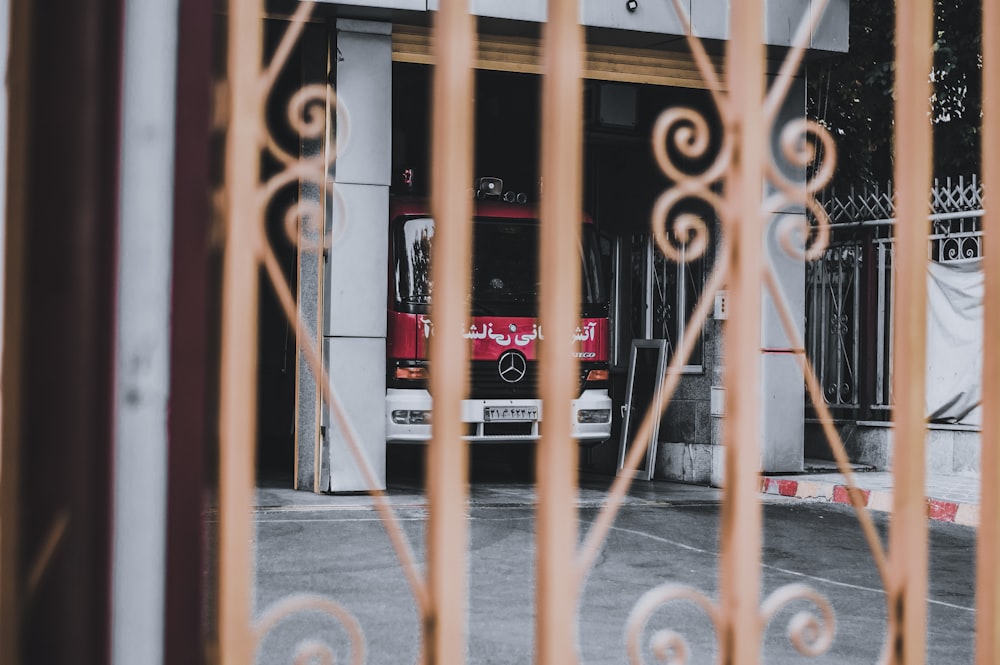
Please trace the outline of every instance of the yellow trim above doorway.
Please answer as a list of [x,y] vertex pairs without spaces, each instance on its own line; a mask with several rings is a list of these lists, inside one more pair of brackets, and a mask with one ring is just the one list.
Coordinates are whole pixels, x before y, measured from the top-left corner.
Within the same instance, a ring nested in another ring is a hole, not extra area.
[[[670,51],[589,44],[587,48],[583,76],[588,79],[701,89],[706,87],[694,61],[687,51]],[[479,34],[473,66],[478,69],[535,74],[542,74],[541,49],[538,39]],[[430,47],[430,30],[422,27],[395,25],[393,31],[392,41],[393,61],[433,65],[433,57]],[[721,59],[712,59],[717,71],[721,71]]]

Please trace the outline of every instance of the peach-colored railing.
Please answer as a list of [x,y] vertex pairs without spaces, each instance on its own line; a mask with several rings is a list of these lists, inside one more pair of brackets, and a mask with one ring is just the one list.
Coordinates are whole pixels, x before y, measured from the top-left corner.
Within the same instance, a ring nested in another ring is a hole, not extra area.
[[[1000,559],[1000,443],[1000,346],[995,343],[984,343],[983,374],[983,413],[981,467],[982,496],[977,557],[977,641],[976,664],[981,665],[1000,663],[1000,573],[996,562]],[[993,192],[988,187],[1000,180],[1000,152],[993,147],[1000,138],[1000,4],[994,0],[983,0],[983,114],[982,159],[985,191]],[[985,260],[984,331],[1000,330],[1000,266]],[[995,209],[987,209],[983,220],[984,238],[983,254],[987,259],[1000,256],[1000,236],[995,225],[1000,224],[1000,216]]]
[[926,287],[928,218],[930,211],[927,193],[931,184],[931,145],[928,109],[931,90],[928,73],[932,66],[933,10],[932,0],[920,0],[897,5],[896,96],[895,112],[897,136],[907,138],[895,141],[898,224],[896,228],[895,337],[894,381],[896,436],[894,502],[889,541],[890,575],[887,591],[889,618],[888,658],[891,663],[923,663],[925,658],[927,566],[927,516],[924,507],[925,366],[926,342]]
[[[541,359],[541,388],[547,409],[544,438],[538,447],[536,658],[542,665],[570,665],[580,662],[575,625],[581,591],[645,452],[653,427],[672,397],[719,288],[728,288],[732,305],[724,335],[727,408],[719,599],[677,582],[656,586],[639,599],[625,627],[629,662],[639,663],[649,647],[685,660],[683,636],[658,631],[655,646],[643,643],[648,621],[658,607],[683,598],[697,603],[717,628],[720,663],[749,665],[763,661],[761,632],[778,611],[794,599],[811,601],[815,611],[805,623],[793,623],[792,642],[805,655],[821,654],[832,641],[835,617],[828,601],[810,586],[788,585],[761,599],[761,510],[759,496],[760,367],[762,294],[775,302],[845,482],[855,484],[844,447],[832,423],[795,322],[761,241],[767,228],[776,223],[784,250],[806,262],[823,255],[830,221],[814,197],[832,175],[836,150],[826,130],[802,119],[776,128],[779,109],[827,2],[813,0],[775,81],[764,87],[763,0],[732,0],[725,72],[719,79],[679,0],[671,0],[721,119],[723,135],[711,165],[696,175],[683,172],[670,155],[707,156],[710,126],[699,112],[678,107],[663,111],[651,138],[658,165],[672,183],[658,199],[650,221],[660,252],[674,261],[697,260],[711,244],[712,222],[677,210],[683,200],[697,199],[709,205],[719,221],[715,264],[665,377],[663,398],[650,409],[598,516],[578,545],[576,446],[555,405],[571,403],[575,388],[572,352],[553,340],[570,340],[578,322],[579,264],[572,238],[579,233],[581,191],[583,34],[578,0],[550,0],[543,36],[542,255],[540,314],[550,341]],[[261,69],[261,0],[229,0],[229,117],[226,158],[226,239],[222,335],[219,632],[221,663],[232,665],[251,663],[257,643],[279,617],[305,609],[326,611],[348,628],[353,662],[365,662],[361,628],[332,598],[294,597],[251,617],[250,503],[253,489],[254,391],[254,358],[258,268],[263,266],[290,321],[295,324],[319,387],[363,472],[372,475],[345,413],[298,316],[294,299],[262,230],[265,205],[279,186],[298,180],[325,183],[331,157],[308,160],[282,153],[268,138],[263,112],[265,95],[313,7],[302,2],[272,63]],[[898,2],[896,107],[897,147],[897,355],[912,360],[896,363],[896,490],[888,550],[884,547],[858,492],[851,492],[855,511],[885,589],[888,621],[882,662],[915,664],[924,662],[927,582],[927,536],[924,479],[923,373],[925,296],[920,286],[925,263],[930,165],[929,83],[932,7],[930,0]],[[458,665],[466,660],[468,585],[459,571],[467,569],[467,456],[460,420],[460,403],[467,391],[466,346],[448,332],[468,329],[471,202],[462,188],[435,187],[431,197],[437,220],[434,269],[436,334],[431,340],[435,405],[434,438],[428,453],[427,562],[421,567],[383,492],[373,495],[413,594],[422,627],[422,661],[428,665]],[[435,16],[432,151],[433,183],[472,182],[472,54],[475,35],[468,0],[442,0]],[[979,664],[1000,663],[1000,584],[995,569],[1000,514],[998,437],[1000,353],[987,344],[984,381],[983,482],[978,605]],[[990,111],[1000,103],[996,64],[1000,55],[1000,8],[988,1],[985,10],[985,146],[999,133]],[[1000,273],[987,263],[986,329],[1000,328]],[[772,211],[797,205],[809,211],[809,228],[776,219]],[[260,155],[267,150],[285,169],[265,184],[258,181]],[[291,217],[290,237],[300,240],[299,226],[315,225],[322,211],[299,211]],[[298,102],[330,102],[336,91],[323,85],[304,89]],[[985,151],[985,183],[1000,179],[1000,153]],[[813,174],[805,181],[788,181],[778,161]],[[1000,254],[1000,238],[990,232],[987,214],[986,257]],[[299,133],[322,139],[327,127],[303,121]],[[781,155],[771,154],[770,135],[781,136]],[[310,655],[333,657],[312,644]]]

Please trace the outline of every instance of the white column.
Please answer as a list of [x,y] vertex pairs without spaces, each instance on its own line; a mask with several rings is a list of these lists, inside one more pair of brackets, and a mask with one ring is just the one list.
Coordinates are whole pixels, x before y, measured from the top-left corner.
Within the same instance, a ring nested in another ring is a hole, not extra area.
[[[761,469],[765,472],[794,472],[803,470],[804,440],[804,379],[797,351],[786,334],[770,294],[765,289],[762,304],[761,406],[762,410]],[[804,209],[797,205],[772,212],[774,216],[767,226],[765,250],[787,305],[798,329],[798,337],[804,340],[805,308],[805,264],[801,259],[790,256],[780,245],[774,233],[781,216],[804,217]],[[801,78],[793,82],[772,134],[771,152],[780,155],[777,138],[786,122],[802,118],[805,113],[805,85]],[[805,170],[797,169],[786,174],[800,180],[805,180]]]
[[162,663],[164,648],[167,452],[167,413],[169,386],[170,312],[178,6],[177,0],[163,0],[153,3],[131,0],[125,4],[124,65],[121,148],[120,219],[118,234],[118,280],[115,368],[112,636],[112,662],[121,665]]
[[[336,161],[334,189],[344,206],[332,205],[331,231],[334,241],[326,268],[324,347],[325,362],[330,369],[334,389],[343,401],[369,462],[380,479],[380,488],[385,487],[385,353],[388,241],[388,207],[391,164],[391,24],[365,21],[338,20],[336,93],[349,116],[349,136]],[[361,491],[370,489],[358,471],[341,429],[324,408],[324,433],[329,458],[330,491]],[[338,110],[337,128],[345,128],[347,119]]]

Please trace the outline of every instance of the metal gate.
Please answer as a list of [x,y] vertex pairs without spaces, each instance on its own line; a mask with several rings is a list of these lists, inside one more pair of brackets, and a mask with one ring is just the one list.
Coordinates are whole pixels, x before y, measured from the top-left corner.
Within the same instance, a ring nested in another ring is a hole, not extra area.
[[[536,660],[545,665],[579,663],[574,629],[580,592],[642,458],[655,421],[669,402],[718,290],[728,288],[731,306],[725,333],[727,412],[725,478],[718,601],[678,581],[651,588],[634,607],[627,627],[629,661],[641,663],[643,626],[655,608],[678,599],[694,600],[715,623],[721,663],[746,664],[761,662],[762,630],[779,609],[795,598],[811,601],[817,612],[792,620],[791,638],[803,655],[821,653],[832,641],[833,610],[820,593],[803,585],[788,585],[762,599],[759,437],[735,434],[760,432],[760,337],[762,296],[766,291],[777,305],[841,472],[852,485],[852,472],[768,256],[762,250],[762,236],[775,223],[785,252],[808,262],[824,256],[830,220],[815,198],[834,168],[832,137],[820,126],[801,120],[776,128],[777,112],[826,2],[812,1],[776,79],[764,89],[763,0],[731,1],[731,35],[721,78],[692,30],[684,4],[674,0],[695,60],[722,119],[721,148],[702,173],[684,173],[675,158],[705,156],[710,143],[707,119],[691,109],[670,109],[658,119],[652,140],[657,162],[672,184],[658,199],[649,224],[661,253],[677,262],[697,260],[713,240],[707,220],[683,211],[686,200],[709,205],[721,222],[716,260],[665,377],[663,399],[651,408],[599,515],[578,546],[575,470],[578,452],[570,436],[568,418],[550,417],[537,453]],[[360,644],[362,627],[332,599],[295,596],[251,616],[251,504],[255,459],[245,444],[254,440],[254,357],[259,268],[305,341],[292,292],[263,231],[264,209],[280,186],[295,181],[322,184],[336,155],[336,140],[311,161],[283,152],[268,135],[262,104],[312,9],[312,3],[301,3],[272,62],[262,71],[261,0],[229,0],[229,93],[225,181],[226,247],[223,279],[219,560],[218,628],[221,663],[252,663],[256,646],[275,621],[302,609],[318,609],[338,618]],[[375,492],[376,504],[404,571],[420,617],[424,663],[453,665],[464,662],[468,586],[462,576],[447,573],[467,569],[467,477],[459,408],[466,389],[466,349],[457,331],[466,330],[471,204],[463,188],[446,189],[441,183],[472,182],[472,57],[475,34],[467,0],[442,0],[430,39],[436,58],[433,89],[432,199],[437,219],[434,314],[436,329],[429,352],[434,359],[435,431],[428,453],[428,559],[420,566],[384,495]],[[583,37],[578,0],[550,0],[543,35],[542,255],[541,319],[551,341],[542,359],[541,389],[546,405],[569,404],[575,391],[572,350],[555,342],[573,339],[579,268],[572,239],[579,233],[581,172],[582,142]],[[925,296],[919,288],[925,268],[931,145],[928,117],[933,13],[931,0],[915,0],[897,5],[896,118],[897,210],[895,249],[895,352],[901,360],[924,355]],[[885,588],[888,623],[882,662],[920,664],[925,658],[928,540],[924,496],[924,375],[920,362],[895,363],[896,482],[888,547],[884,547],[857,492],[854,507]],[[1000,390],[1000,353],[987,345],[984,361],[983,487],[978,598],[978,663],[1000,663],[997,557]],[[1000,5],[984,2],[985,146],[996,140],[1000,89]],[[317,85],[300,90],[288,113],[302,136],[325,140],[328,110],[341,103],[332,87]],[[302,346],[324,398],[346,433],[360,468],[368,469],[346,413],[330,386],[318,349],[306,341]],[[293,207],[287,215],[289,234],[302,251],[321,251],[331,241],[316,230],[323,211]],[[1000,326],[1000,270],[987,266],[986,329]],[[682,635],[662,631],[652,647],[664,662],[687,662]],[[799,205],[810,213],[811,225],[790,224],[769,212]],[[280,173],[261,185],[258,179],[263,153],[284,165]],[[1000,153],[984,153],[986,184],[1000,178]],[[331,651],[310,642],[299,656],[332,663]],[[806,183],[787,179],[782,167],[811,168]],[[1000,254],[1000,235],[984,234],[985,256]],[[355,648],[352,662],[364,662],[363,649]],[[772,149],[771,136],[780,137],[778,155]]]
[[[892,298],[895,214],[892,188],[876,187],[829,198],[823,203],[831,218],[831,239],[823,257],[811,263],[807,270],[807,354],[814,366],[824,390],[824,399],[839,420],[867,421],[888,418],[892,403],[890,390],[894,355],[892,347],[894,318]],[[935,181],[930,191],[931,207],[928,257],[935,263],[953,263],[982,257],[982,222],[983,208],[981,183],[974,177]]]

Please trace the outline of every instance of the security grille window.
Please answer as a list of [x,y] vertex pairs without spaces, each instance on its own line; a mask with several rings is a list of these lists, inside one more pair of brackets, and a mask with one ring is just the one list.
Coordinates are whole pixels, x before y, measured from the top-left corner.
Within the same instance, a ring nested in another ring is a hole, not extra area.
[[[631,335],[619,335],[619,344],[630,344],[631,339],[666,339],[670,355],[676,352],[687,329],[688,322],[702,293],[704,259],[677,263],[665,257],[649,233],[634,234],[627,240],[630,244],[630,321]],[[701,334],[683,371],[693,373],[702,371],[703,367]],[[682,260],[685,250],[680,249]],[[619,348],[619,358],[623,351]],[[624,353],[627,359],[627,348]]]
[[858,370],[860,324],[863,293],[859,288],[865,263],[863,259],[863,241],[847,238],[840,243],[832,245],[820,259],[806,264],[807,342],[809,357],[816,369],[827,405],[836,408],[842,407],[855,409],[859,407]]

